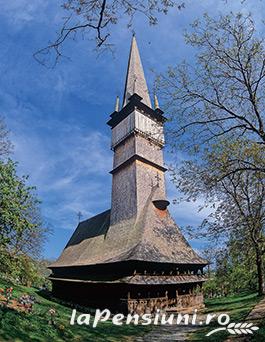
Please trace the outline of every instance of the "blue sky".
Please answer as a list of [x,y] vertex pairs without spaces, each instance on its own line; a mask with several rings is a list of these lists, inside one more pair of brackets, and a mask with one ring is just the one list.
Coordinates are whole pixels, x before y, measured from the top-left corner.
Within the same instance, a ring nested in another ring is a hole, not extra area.
[[[40,65],[33,59],[32,54],[38,49],[45,46],[47,42],[55,37],[55,32],[59,29],[63,14],[58,2],[50,0],[18,0],[8,1],[0,0],[1,9],[0,18],[0,114],[4,116],[11,133],[11,138],[14,145],[14,157],[19,163],[19,173],[30,174],[30,183],[37,186],[39,196],[42,201],[42,213],[45,220],[53,228],[53,234],[45,246],[44,256],[48,258],[56,258],[67,242],[77,223],[77,212],[81,211],[84,219],[110,207],[110,198],[112,155],[110,148],[110,130],[106,123],[110,114],[113,110],[116,95],[122,95],[131,36],[131,32],[127,29],[125,20],[121,20],[120,25],[113,28],[111,41],[114,45],[114,54],[108,52],[98,55],[91,41],[69,41],[65,47],[65,53],[71,60],[63,59],[55,69],[47,69]],[[171,10],[167,16],[161,16],[159,25],[152,27],[148,26],[143,17],[138,17],[133,26],[135,31],[148,83],[151,91],[154,78],[153,70],[163,72],[168,65],[174,65],[186,58],[192,58],[193,52],[190,47],[186,47],[181,33],[197,18],[207,11],[212,15],[239,10],[252,12],[260,25],[265,8],[264,2],[247,0],[242,5],[240,0],[235,0],[226,2],[221,0],[205,0],[200,1],[188,1],[184,10]],[[184,203],[170,206],[170,211],[180,226],[200,223],[207,212],[198,212],[198,203]],[[168,197],[171,200],[179,196],[167,176]],[[198,241],[192,241],[193,246],[199,249],[202,244]],[[171,158],[166,151],[165,160],[167,164]]]

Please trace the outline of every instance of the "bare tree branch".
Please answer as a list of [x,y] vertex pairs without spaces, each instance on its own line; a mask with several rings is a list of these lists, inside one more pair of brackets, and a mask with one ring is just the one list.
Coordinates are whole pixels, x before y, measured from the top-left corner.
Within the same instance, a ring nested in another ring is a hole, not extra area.
[[[63,55],[63,51],[64,45],[69,38],[75,39],[79,33],[86,34],[96,39],[96,48],[106,47],[110,47],[112,44],[107,42],[111,34],[111,27],[119,22],[125,15],[128,19],[128,28],[132,26],[133,19],[136,14],[142,15],[148,20],[149,24],[154,25],[158,23],[158,14],[161,13],[167,14],[168,10],[173,7],[176,7],[180,10],[184,8],[184,3],[177,0],[145,0],[143,1],[137,0],[65,0],[63,7],[66,12],[69,13],[66,17],[57,38],[45,47],[40,49],[33,54],[34,58],[40,63],[45,66],[49,65],[49,59],[52,58],[52,66],[55,66]],[[52,56],[53,52],[55,55],[54,62]]]

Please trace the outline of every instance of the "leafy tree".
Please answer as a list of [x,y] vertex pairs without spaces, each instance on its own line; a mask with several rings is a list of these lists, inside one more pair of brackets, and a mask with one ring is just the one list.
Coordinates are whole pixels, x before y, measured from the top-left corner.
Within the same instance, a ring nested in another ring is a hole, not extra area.
[[46,235],[47,229],[43,228],[39,211],[39,201],[34,192],[35,188],[27,185],[27,181],[28,177],[23,176],[19,177],[16,170],[16,163],[15,163],[9,159],[7,162],[0,161],[0,247],[9,251],[10,255],[15,256],[21,254],[25,254],[34,256],[38,256]]
[[174,178],[178,188],[183,192],[184,196],[187,200],[195,200],[203,195],[205,199],[205,206],[211,206],[212,212],[207,219],[202,222],[199,232],[205,238],[211,239],[217,243],[225,244],[234,241],[240,242],[240,250],[246,253],[251,249],[255,255],[255,260],[259,293],[265,294],[264,267],[265,241],[265,185],[263,172],[252,172],[243,170],[240,172],[230,174],[221,179],[225,163],[222,163],[223,157],[230,153],[233,153],[233,149],[240,150],[240,141],[238,140],[233,143],[224,141],[219,143],[216,148],[205,154],[203,161],[187,161],[182,164]]
[[243,254],[242,252],[246,247],[243,239],[238,239],[236,240],[230,240],[227,245],[227,246],[215,251],[216,252],[214,257],[215,261],[215,267],[209,276],[209,280],[204,284],[203,289],[206,296],[212,298],[210,297],[232,294],[236,294],[242,292],[252,292],[257,290],[257,272],[253,266],[255,263],[255,253],[253,248],[248,248]]
[[13,278],[15,278],[15,274],[17,279],[19,279],[19,283],[29,287],[33,286],[37,287],[41,287],[44,285],[42,284],[47,284],[47,282],[46,278],[49,274],[49,270],[47,273],[47,267],[45,273],[43,269],[42,270],[42,265],[43,261],[34,260],[27,255],[22,255],[17,259],[18,267],[16,268],[16,272],[17,273],[13,274]]
[[0,116],[0,158],[2,158],[6,156],[10,153],[11,148],[11,144],[8,138],[8,132],[5,125],[4,121]]
[[42,250],[43,244],[50,230],[43,225],[39,208],[40,203],[35,193],[35,188],[26,184],[29,178],[25,176],[19,177],[17,173],[17,164],[10,159],[6,159],[10,151],[11,144],[8,139],[8,134],[3,121],[0,121],[0,158],[0,188],[0,270],[2,274],[7,274],[14,279],[19,279],[24,283],[35,282],[39,276],[36,272],[36,262],[34,259],[39,258]]

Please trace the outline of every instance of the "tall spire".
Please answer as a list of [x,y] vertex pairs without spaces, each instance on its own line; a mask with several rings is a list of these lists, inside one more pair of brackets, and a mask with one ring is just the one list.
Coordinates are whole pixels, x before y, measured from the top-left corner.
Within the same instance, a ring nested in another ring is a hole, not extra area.
[[147,106],[151,107],[151,103],[147,85],[145,78],[144,73],[136,40],[135,35],[133,35],[132,39],[129,59],[126,80],[124,93],[123,104],[124,107],[128,103],[128,99],[135,93],[142,97],[142,102],[146,104]]

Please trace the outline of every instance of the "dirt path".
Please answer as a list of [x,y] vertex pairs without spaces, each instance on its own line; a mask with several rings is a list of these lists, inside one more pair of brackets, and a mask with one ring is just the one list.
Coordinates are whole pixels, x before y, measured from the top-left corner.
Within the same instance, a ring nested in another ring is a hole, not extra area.
[[[175,324],[171,325],[162,325],[154,326],[154,327],[149,333],[144,336],[133,339],[133,342],[166,342],[187,341],[188,339],[188,335],[193,332],[201,328],[202,326],[198,324],[199,325],[180,325]],[[201,313],[198,317],[197,322],[203,321],[204,323],[205,319],[205,315]]]
[[[245,318],[245,322],[251,322],[258,326],[260,321],[265,318],[265,298],[263,298],[260,302],[256,304],[256,305],[248,315],[246,319]],[[238,341],[242,342],[246,342],[251,341],[251,336],[231,336],[224,342],[238,342]]]
[[247,321],[248,320],[254,323],[257,323],[261,320],[265,318],[265,298],[263,298],[252,310],[247,317]]
[[168,342],[183,341],[187,341],[187,336],[194,331],[200,327],[196,326],[186,326],[174,325],[170,326],[166,325],[168,326],[158,326],[154,328],[151,332],[146,335],[145,336],[134,339],[134,342]]
[[[133,342],[168,342],[185,341],[189,340],[189,334],[201,328],[201,325],[188,325],[190,326],[182,325],[158,325],[153,328],[149,333],[144,336],[133,339]],[[258,326],[261,319],[265,319],[265,297],[255,306],[244,321],[245,322],[251,322]],[[233,336],[229,337],[225,342],[247,342],[251,340],[251,336]],[[198,318],[197,322],[201,321],[205,321],[205,315],[201,314]]]

